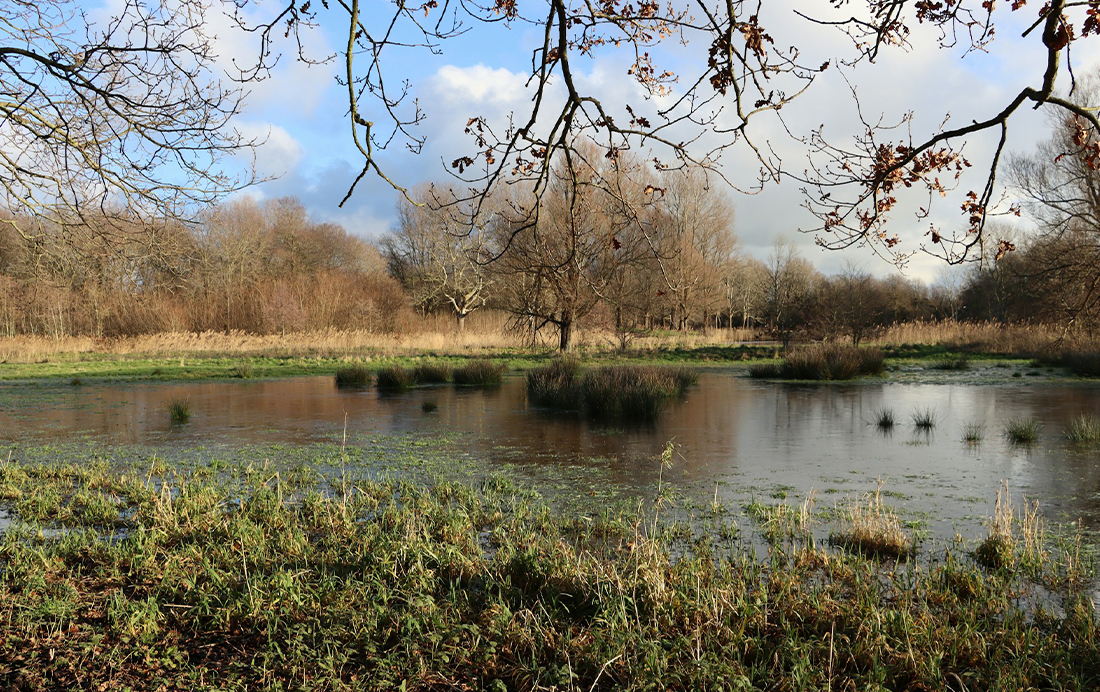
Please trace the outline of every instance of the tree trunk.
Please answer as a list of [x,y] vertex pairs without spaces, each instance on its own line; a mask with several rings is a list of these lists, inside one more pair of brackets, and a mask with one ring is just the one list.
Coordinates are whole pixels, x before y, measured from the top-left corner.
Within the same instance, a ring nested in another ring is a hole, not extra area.
[[567,352],[571,349],[572,341],[573,319],[571,311],[567,310],[563,310],[559,324],[559,331],[560,335],[559,346],[559,351],[563,353]]
[[461,311],[455,313],[458,331],[463,332],[465,329],[465,320],[468,313]]

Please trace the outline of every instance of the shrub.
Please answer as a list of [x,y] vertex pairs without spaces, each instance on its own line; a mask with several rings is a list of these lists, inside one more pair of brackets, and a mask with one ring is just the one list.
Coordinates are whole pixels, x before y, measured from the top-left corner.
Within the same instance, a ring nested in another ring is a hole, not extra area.
[[506,364],[496,363],[487,359],[476,359],[461,367],[455,369],[453,376],[455,385],[492,386],[502,384],[503,374],[507,368]]
[[416,382],[422,384],[432,384],[445,383],[451,380],[452,373],[451,368],[443,363],[435,362],[421,362],[415,367],[413,372]]
[[404,390],[410,388],[415,382],[414,373],[409,369],[396,365],[391,365],[380,369],[377,373],[377,385],[379,389],[392,390]]
[[371,381],[371,371],[364,367],[357,365],[338,369],[335,374],[335,382],[337,387],[361,387],[368,386]]

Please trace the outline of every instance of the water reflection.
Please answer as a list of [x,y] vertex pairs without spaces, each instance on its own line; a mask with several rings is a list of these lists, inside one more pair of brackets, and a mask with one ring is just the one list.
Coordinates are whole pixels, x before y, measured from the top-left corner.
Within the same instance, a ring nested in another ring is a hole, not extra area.
[[[527,403],[521,378],[508,379],[499,389],[481,390],[441,386],[382,396],[375,389],[339,390],[327,376],[276,381],[69,386],[55,385],[0,385],[0,440],[31,444],[80,437],[112,445],[166,445],[278,443],[301,445],[340,440],[346,423],[350,440],[372,433],[458,434],[471,453],[489,465],[519,461],[535,465],[587,464],[604,470],[609,483],[647,490],[656,478],[656,457],[670,438],[681,448],[674,474],[684,485],[713,490],[717,481],[728,500],[785,489],[797,496],[817,489],[820,503],[873,489],[881,478],[900,504],[927,515],[947,533],[956,522],[971,522],[988,512],[998,481],[1006,479],[1014,490],[1040,500],[1048,516],[1100,526],[1100,452],[1075,449],[1066,444],[1063,432],[1075,415],[1100,411],[1100,388],[1084,385],[926,385],[881,383],[833,386],[802,386],[759,382],[725,373],[708,373],[653,426],[619,430],[602,428],[572,417],[531,410]],[[1036,417],[1044,427],[1039,443],[1025,447],[1011,446],[1001,434],[1006,420],[1020,417]],[[172,424],[166,409],[169,400],[187,398],[194,414],[188,424]],[[913,426],[912,414],[928,409],[935,412],[937,426],[927,431]],[[962,430],[970,422],[984,425],[984,440],[967,445]],[[877,411],[890,407],[898,420],[886,431],[875,425]],[[422,410],[426,400],[438,405],[432,413]]]

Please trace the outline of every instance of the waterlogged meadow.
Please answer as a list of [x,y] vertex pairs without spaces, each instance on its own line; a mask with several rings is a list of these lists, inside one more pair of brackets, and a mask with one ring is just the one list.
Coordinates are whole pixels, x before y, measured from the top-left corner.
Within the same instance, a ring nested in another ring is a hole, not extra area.
[[[922,545],[918,551],[887,555],[843,538],[891,515],[877,495],[846,511],[818,513],[811,497],[796,506],[783,501],[740,508],[684,505],[662,478],[676,460],[671,446],[655,463],[659,481],[644,498],[565,512],[531,486],[501,475],[470,482],[319,476],[304,469],[280,471],[270,464],[180,471],[163,462],[125,468],[106,459],[81,465],[6,462],[0,465],[0,495],[13,518],[0,543],[0,684],[15,689],[477,689],[500,690],[573,689],[1093,689],[1100,681],[1097,622],[1089,590],[1096,575],[1093,555],[1074,532],[1046,532],[1032,513],[1014,513],[999,501],[988,527],[1003,560],[987,565],[981,553],[989,537]],[[813,537],[817,523],[831,526],[835,540],[820,542]]]
[[[1100,524],[1099,470],[1084,414],[1100,409],[1100,393],[1088,387],[779,384],[711,372],[665,396],[658,416],[640,423],[531,403],[526,380],[507,376],[499,387],[455,386],[442,368],[422,369],[405,388],[337,384],[334,378],[111,387],[96,384],[10,387],[0,392],[0,689],[486,689],[490,690],[747,689],[1096,689],[1100,682],[1097,624],[1096,529]],[[1025,445],[1004,433],[1014,421],[1033,421],[1042,433]],[[186,401],[188,418],[178,420],[167,404]],[[617,369],[589,387],[630,373]]]

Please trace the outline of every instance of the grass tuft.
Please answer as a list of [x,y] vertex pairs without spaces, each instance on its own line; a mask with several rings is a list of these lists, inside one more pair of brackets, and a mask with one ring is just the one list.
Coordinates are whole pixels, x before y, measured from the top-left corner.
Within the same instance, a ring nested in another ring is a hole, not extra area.
[[177,398],[170,401],[167,405],[167,409],[169,413],[171,420],[178,423],[186,422],[191,418],[192,412],[190,405],[189,400],[181,398]]
[[336,386],[341,388],[360,387],[368,386],[371,382],[372,376],[370,370],[365,367],[358,365],[338,369],[335,374],[335,380]]
[[231,368],[230,377],[242,379],[250,379],[255,377],[255,366],[251,360],[240,360]]
[[1033,418],[1016,418],[1006,422],[1004,428],[1004,436],[1012,443],[1018,445],[1028,445],[1037,441],[1040,434],[1041,426],[1039,422]]
[[425,400],[421,405],[421,410],[426,413],[430,413],[436,411],[438,407],[437,401],[432,400]]
[[503,380],[503,375],[507,368],[505,364],[496,362],[486,359],[476,359],[454,370],[453,376],[455,385],[482,386],[493,386],[500,385]]
[[1093,446],[1100,445],[1100,418],[1090,414],[1083,414],[1078,416],[1072,421],[1066,434],[1071,443],[1081,446]]
[[938,421],[938,417],[934,409],[930,407],[914,410],[911,414],[911,419],[914,427],[923,431],[929,431],[934,429]]
[[838,510],[843,527],[830,534],[830,543],[869,557],[899,560],[907,559],[915,553],[915,542],[903,529],[898,514],[882,503],[880,486],[874,493],[868,494],[863,502],[850,502],[846,508]]
[[874,413],[875,421],[875,425],[881,429],[887,430],[893,428],[896,422],[895,413],[892,408],[883,408],[878,410]]
[[985,428],[984,424],[976,422],[966,423],[963,429],[963,441],[971,445],[977,445],[983,440]]

